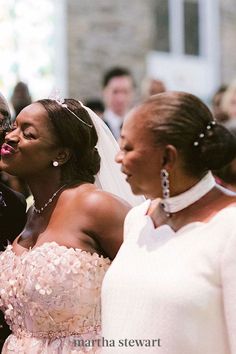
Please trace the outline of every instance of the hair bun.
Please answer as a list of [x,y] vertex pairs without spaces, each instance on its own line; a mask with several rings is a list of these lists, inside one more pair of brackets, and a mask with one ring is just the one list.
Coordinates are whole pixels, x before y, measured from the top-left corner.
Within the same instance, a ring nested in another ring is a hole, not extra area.
[[216,124],[213,129],[208,132],[202,140],[199,146],[200,153],[199,157],[201,160],[203,166],[210,170],[218,169],[229,163],[236,155],[236,139],[234,135],[229,132],[226,128],[219,124]]
[[100,156],[96,147],[94,147],[90,154],[89,163],[88,171],[90,172],[92,176],[96,175],[99,171],[100,167]]

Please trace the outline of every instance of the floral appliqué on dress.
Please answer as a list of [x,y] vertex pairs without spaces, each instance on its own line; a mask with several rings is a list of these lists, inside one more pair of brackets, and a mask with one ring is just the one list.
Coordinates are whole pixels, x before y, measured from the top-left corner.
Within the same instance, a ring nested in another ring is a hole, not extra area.
[[[28,251],[19,256],[15,255],[10,244],[0,256],[0,307],[5,314],[5,318],[13,333],[5,342],[2,353],[33,354],[69,354],[99,353],[102,348],[96,347],[96,342],[99,337],[101,322],[101,308],[100,301],[102,280],[110,264],[110,260],[95,253],[91,254],[80,249],[67,248],[59,245],[55,242],[49,242]],[[91,342],[91,346],[86,345]]]

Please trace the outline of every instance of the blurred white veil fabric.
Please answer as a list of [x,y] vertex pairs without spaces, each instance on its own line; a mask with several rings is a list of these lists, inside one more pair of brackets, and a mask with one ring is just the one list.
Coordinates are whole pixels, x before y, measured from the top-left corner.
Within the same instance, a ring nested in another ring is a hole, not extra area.
[[99,173],[96,176],[95,184],[100,188],[105,191],[112,193],[120,197],[126,201],[133,206],[140,204],[146,199],[142,196],[136,196],[133,194],[129,185],[126,181],[124,175],[121,171],[119,165],[115,161],[115,157],[119,149],[118,143],[113,136],[111,132],[107,126],[100,117],[99,117],[89,108],[85,106],[80,102],[82,106],[86,109],[90,116],[96,129],[98,136],[98,140],[97,147],[99,154],[101,158],[101,164]]

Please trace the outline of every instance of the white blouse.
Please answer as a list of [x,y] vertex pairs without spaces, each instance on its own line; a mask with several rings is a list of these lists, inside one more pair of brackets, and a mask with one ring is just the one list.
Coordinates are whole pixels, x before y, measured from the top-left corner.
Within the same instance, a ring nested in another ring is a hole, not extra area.
[[183,227],[176,232],[167,225],[155,228],[152,219],[146,213],[150,204],[149,200],[132,209],[126,217],[125,226],[125,238],[118,254],[105,276],[102,289],[102,321],[104,342],[103,353],[126,353],[189,354],[236,354],[236,207],[231,206],[221,210],[208,223],[200,222],[193,222]]

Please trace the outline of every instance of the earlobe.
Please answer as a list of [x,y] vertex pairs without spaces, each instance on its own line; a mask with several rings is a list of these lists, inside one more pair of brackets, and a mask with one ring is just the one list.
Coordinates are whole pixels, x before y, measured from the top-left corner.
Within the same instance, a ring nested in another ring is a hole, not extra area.
[[162,167],[165,168],[168,161],[168,159],[166,155],[163,156]]
[[178,153],[176,149],[173,145],[167,145],[165,148],[163,155],[162,168],[169,170],[173,168],[177,160],[177,157]]

